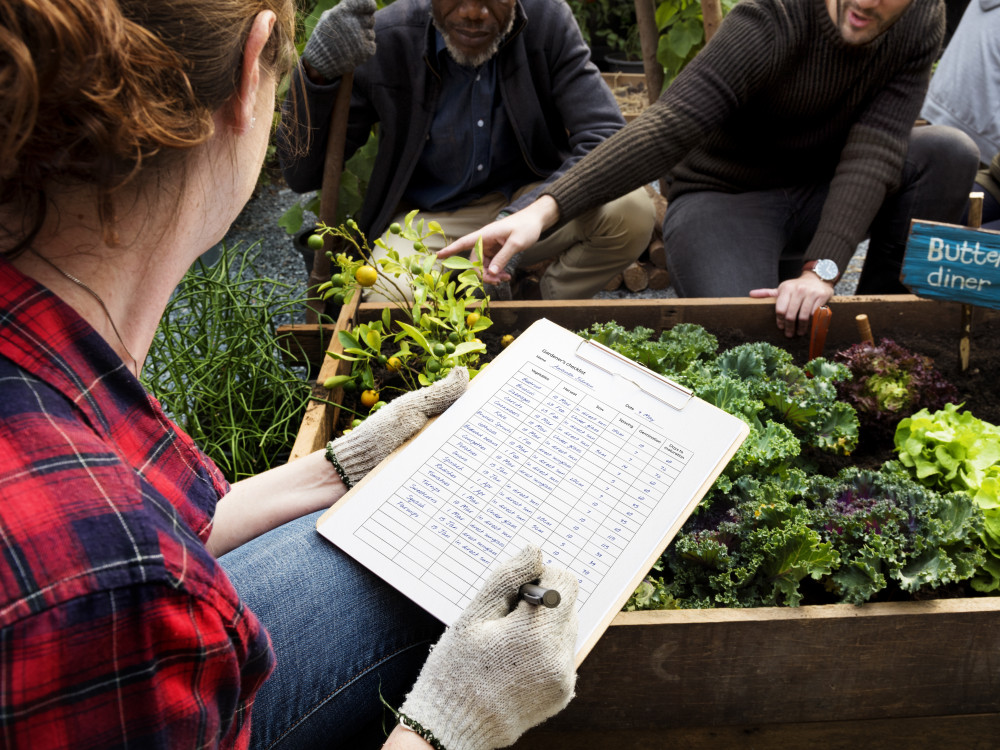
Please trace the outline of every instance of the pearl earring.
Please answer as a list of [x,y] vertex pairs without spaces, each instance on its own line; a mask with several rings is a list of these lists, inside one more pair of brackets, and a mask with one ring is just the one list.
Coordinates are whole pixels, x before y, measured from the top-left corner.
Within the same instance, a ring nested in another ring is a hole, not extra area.
[[251,119],[250,128],[253,129],[257,118],[254,115]]

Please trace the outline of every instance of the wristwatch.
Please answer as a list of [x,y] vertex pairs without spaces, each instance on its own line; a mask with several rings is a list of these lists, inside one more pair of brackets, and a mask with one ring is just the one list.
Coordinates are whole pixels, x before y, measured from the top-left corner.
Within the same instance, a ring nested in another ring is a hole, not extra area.
[[808,261],[802,265],[803,270],[808,270],[812,271],[823,280],[829,282],[835,281],[838,277],[840,272],[838,266],[833,260],[827,259],[820,259]]

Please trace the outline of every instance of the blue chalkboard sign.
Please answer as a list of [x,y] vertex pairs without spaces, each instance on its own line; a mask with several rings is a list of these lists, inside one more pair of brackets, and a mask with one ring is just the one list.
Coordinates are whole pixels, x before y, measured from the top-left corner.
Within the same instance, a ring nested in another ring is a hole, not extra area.
[[1000,232],[973,229],[961,226],[915,220],[911,224],[901,275],[901,282],[918,296],[959,302],[967,304],[1000,309]]

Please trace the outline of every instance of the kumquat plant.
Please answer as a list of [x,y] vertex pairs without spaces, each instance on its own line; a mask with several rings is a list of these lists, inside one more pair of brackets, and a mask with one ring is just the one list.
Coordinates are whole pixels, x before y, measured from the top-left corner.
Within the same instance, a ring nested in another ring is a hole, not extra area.
[[[433,234],[444,235],[438,222],[414,221],[416,210],[406,216],[403,224],[393,224],[389,231],[411,241],[418,253],[403,258],[379,238],[374,243],[388,252],[384,258],[374,259],[371,246],[352,219],[337,228],[320,224],[314,236],[333,235],[352,246],[355,253],[329,254],[338,270],[319,288],[323,296],[339,304],[349,303],[364,289],[373,289],[390,302],[379,319],[339,333],[343,353],[327,352],[331,357],[352,362],[351,374],[329,377],[323,385],[330,389],[340,387],[348,392],[361,391],[360,405],[372,412],[385,404],[385,391],[406,392],[435,382],[457,366],[466,366],[472,378],[480,367],[480,357],[486,353],[486,346],[477,336],[493,324],[488,315],[488,299],[481,279],[482,247],[477,243],[473,258],[453,257],[439,261],[423,242]],[[359,418],[367,415],[354,411]]]

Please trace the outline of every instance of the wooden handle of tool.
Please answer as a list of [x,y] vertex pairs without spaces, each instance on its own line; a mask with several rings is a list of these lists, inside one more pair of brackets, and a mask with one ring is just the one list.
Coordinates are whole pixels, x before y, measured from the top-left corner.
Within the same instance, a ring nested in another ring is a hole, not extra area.
[[811,323],[809,353],[809,359],[811,360],[822,355],[824,349],[826,337],[829,328],[832,311],[825,305],[818,308],[813,314]]
[[856,322],[858,333],[862,341],[870,344],[874,344],[874,341],[868,317],[866,314],[860,314],[856,316]]
[[[320,200],[319,221],[332,226],[336,220],[339,197],[340,181],[344,163],[344,155],[351,94],[353,85],[353,72],[348,72],[342,76],[331,116],[330,129],[324,163],[324,170]],[[332,247],[332,237],[326,235],[324,239],[324,248],[314,254],[312,271],[309,276],[309,299],[306,312],[306,323],[317,324],[319,313],[325,308],[325,301],[319,297],[315,290],[321,284],[330,279],[330,260],[326,254]]]
[[[962,304],[961,315],[959,349],[959,361],[960,371],[964,372],[969,368],[971,348],[972,306],[968,304]],[[981,228],[984,197],[984,193],[976,191],[970,193],[969,200],[968,226],[974,229]]]

